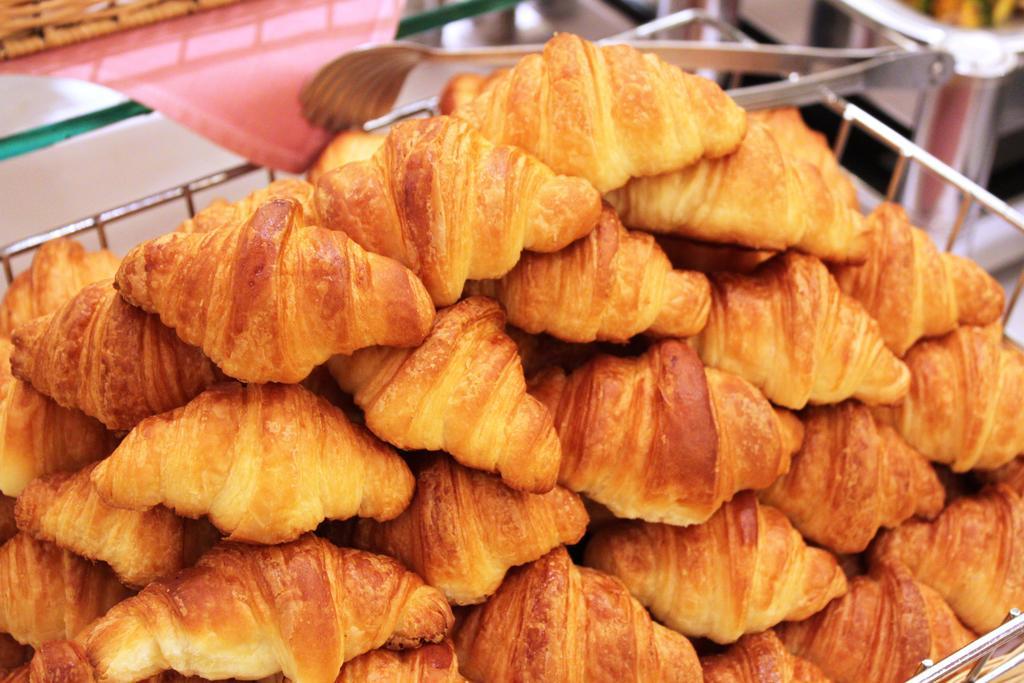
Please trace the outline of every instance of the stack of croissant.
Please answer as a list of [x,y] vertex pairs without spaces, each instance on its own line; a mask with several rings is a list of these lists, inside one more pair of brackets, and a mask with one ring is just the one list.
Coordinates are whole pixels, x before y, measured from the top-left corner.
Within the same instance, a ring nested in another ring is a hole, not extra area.
[[623,45],[599,47],[563,33],[508,71],[455,78],[442,97],[443,115],[397,123],[388,134],[342,133],[304,180],[280,180],[236,203],[219,201],[167,234],[134,247],[123,259],[61,239],[44,245],[0,305],[0,551],[0,663],[10,681],[112,682],[200,680],[570,682],[593,681],[898,682],[998,625],[1011,607],[1024,607],[1024,449],[1024,354],[1002,339],[1002,288],[976,264],[938,250],[896,204],[862,215],[853,186],[823,140],[792,110],[746,114],[715,84]]

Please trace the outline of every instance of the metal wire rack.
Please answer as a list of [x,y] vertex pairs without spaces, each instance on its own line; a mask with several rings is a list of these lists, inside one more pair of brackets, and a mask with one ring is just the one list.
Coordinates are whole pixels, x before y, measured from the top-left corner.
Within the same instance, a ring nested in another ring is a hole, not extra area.
[[[841,122],[832,148],[841,161],[852,131],[859,130],[898,155],[884,195],[877,198],[890,201],[896,198],[909,167],[915,164],[956,190],[962,199],[944,246],[947,251],[953,249],[973,208],[1000,218],[1024,235],[1024,216],[1002,200],[956,171],[862,108],[830,90],[828,79],[816,74],[816,100],[839,116]],[[107,228],[121,220],[175,201],[183,201],[191,217],[195,214],[194,195],[247,175],[262,172],[274,181],[274,171],[250,163],[246,163],[192,180],[79,220],[41,232],[0,247],[0,258],[8,284],[14,279],[11,258],[34,250],[49,240],[94,231],[102,247],[107,245]],[[953,676],[966,673],[965,683],[1008,683],[1012,680],[1024,681],[1024,672],[1016,670],[1024,663],[1024,614],[1014,607],[1003,624],[939,662],[923,660],[917,674],[905,683],[936,683],[954,680]],[[748,44],[754,42],[734,27],[699,10],[685,10],[613,37],[617,39],[647,38],[662,30],[694,23],[709,24],[734,40]],[[436,97],[397,108],[391,114],[365,124],[366,131],[377,130],[409,116],[436,113]],[[1004,320],[1012,313],[1019,302],[1024,281],[1023,268],[1007,303]],[[732,72],[728,82],[735,85],[741,72]],[[796,83],[806,76],[791,74],[788,80]],[[809,103],[804,92],[794,106]],[[863,190],[868,185],[862,182],[858,184]]]

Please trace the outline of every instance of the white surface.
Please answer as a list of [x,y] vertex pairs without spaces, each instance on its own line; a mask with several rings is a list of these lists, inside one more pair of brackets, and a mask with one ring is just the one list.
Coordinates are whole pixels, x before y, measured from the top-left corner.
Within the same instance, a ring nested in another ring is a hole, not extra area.
[[88,82],[74,79],[8,75],[0,76],[0,138],[32,128],[75,117],[125,102],[127,98],[113,90]]

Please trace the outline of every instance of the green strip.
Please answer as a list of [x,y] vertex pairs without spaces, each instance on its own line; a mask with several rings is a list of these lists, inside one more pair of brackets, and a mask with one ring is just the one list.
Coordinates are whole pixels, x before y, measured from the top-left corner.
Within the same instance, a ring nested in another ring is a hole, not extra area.
[[[70,138],[140,115],[151,113],[152,109],[133,101],[123,103],[75,117],[0,138],[0,160],[11,158],[44,148]],[[514,6],[522,0],[466,0],[404,18],[399,22],[396,37],[402,38],[446,25],[452,22],[488,12],[501,10]]]

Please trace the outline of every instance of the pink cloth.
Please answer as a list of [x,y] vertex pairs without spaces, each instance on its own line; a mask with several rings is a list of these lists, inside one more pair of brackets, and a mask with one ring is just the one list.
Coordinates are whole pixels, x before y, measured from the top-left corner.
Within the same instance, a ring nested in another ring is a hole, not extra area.
[[363,44],[393,39],[404,0],[253,0],[162,22],[1,63],[0,72],[79,78],[111,87],[177,121],[229,149],[257,163],[294,172],[303,172],[330,136],[307,123],[301,114],[298,92],[322,65],[344,52]]

